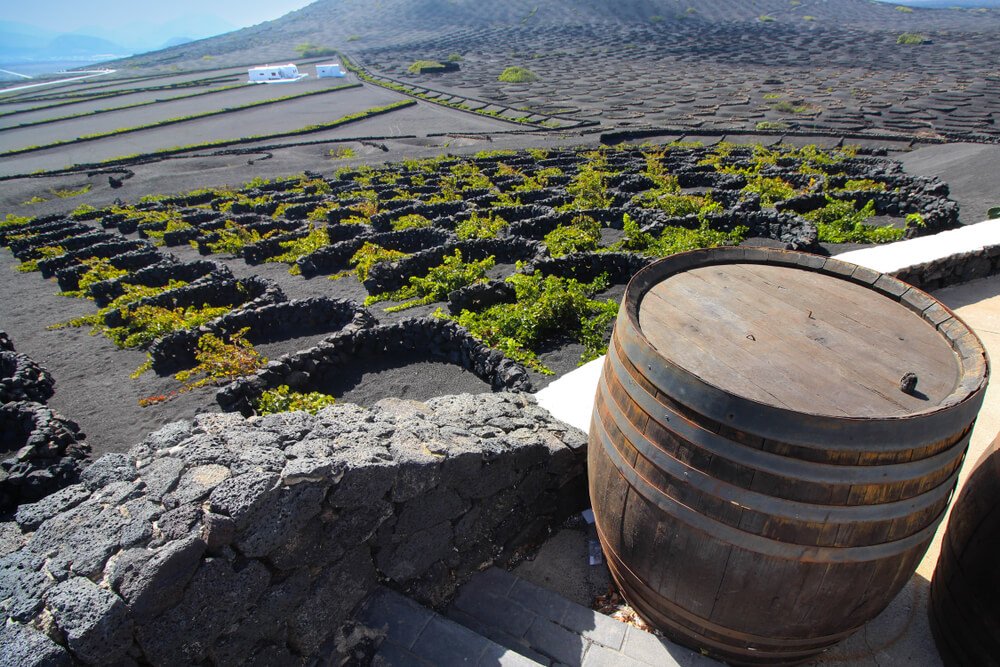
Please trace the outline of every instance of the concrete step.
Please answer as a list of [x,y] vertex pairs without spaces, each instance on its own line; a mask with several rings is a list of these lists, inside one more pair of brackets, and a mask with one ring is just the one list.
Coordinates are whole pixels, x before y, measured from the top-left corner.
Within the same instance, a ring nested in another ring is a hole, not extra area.
[[571,667],[642,667],[654,665],[664,667],[707,667],[721,665],[716,661],[570,601],[557,593],[536,585],[498,568],[491,568],[474,576],[460,591],[445,613],[447,617],[477,633],[542,665],[567,665]]
[[386,636],[371,664],[385,667],[450,667],[454,666],[537,667],[537,663],[485,637],[462,625],[442,616],[391,590],[380,588],[370,596],[358,616],[358,620],[373,629],[385,629]]

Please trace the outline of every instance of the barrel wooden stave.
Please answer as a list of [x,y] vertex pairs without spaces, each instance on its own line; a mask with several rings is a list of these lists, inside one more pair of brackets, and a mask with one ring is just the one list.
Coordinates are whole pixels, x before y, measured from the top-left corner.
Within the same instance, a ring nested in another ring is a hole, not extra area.
[[[737,664],[792,664],[810,658],[878,614],[912,576],[945,510],[965,452],[988,372],[979,340],[964,334],[959,323],[927,296],[890,281],[881,283],[909,308],[952,332],[962,371],[956,391],[969,390],[971,399],[947,404],[952,413],[923,416],[922,429],[903,419],[896,424],[827,419],[801,415],[799,428],[773,424],[769,417],[775,410],[712,393],[712,387],[690,386],[671,368],[657,368],[656,350],[642,349],[636,323],[628,318],[628,294],[656,283],[647,269],[630,284],[611,342],[595,404],[590,439],[591,494],[599,533],[613,576],[637,612],[676,640]],[[862,278],[876,284],[883,278],[860,272]],[[807,259],[815,271],[825,266],[822,260]],[[689,256],[677,264],[700,265]],[[888,438],[898,431],[910,441]],[[843,263],[826,261],[839,270]]]
[[933,633],[943,659],[947,665],[982,665],[986,667],[1000,666],[1000,550],[1000,435],[976,464],[954,506],[942,541],[941,552],[932,580],[928,609]]
[[[925,450],[948,460],[945,465],[931,474],[906,472],[909,455],[899,466],[896,481],[892,479],[892,470],[883,465],[876,473],[867,474],[868,478],[886,478],[886,484],[856,484],[850,481],[838,482],[852,470],[843,463],[837,465],[811,466],[782,461],[773,449],[761,448],[761,453],[734,451],[746,459],[758,458],[759,466],[742,466],[718,454],[714,455],[676,436],[675,431],[678,427],[677,416],[663,417],[668,410],[673,410],[675,404],[637,377],[640,372],[628,361],[617,342],[613,340],[608,357],[611,366],[604,374],[613,394],[622,397],[618,404],[619,409],[625,411],[629,422],[637,424],[633,419],[641,419],[647,438],[666,447],[672,456],[723,481],[785,499],[822,504],[866,505],[875,502],[890,502],[913,497],[936,487],[953,475],[960,464],[963,444],[969,433],[967,429]],[[768,471],[780,465],[797,466],[799,470],[827,471],[829,479],[821,486],[811,480],[803,481],[789,475],[773,474]],[[701,436],[722,441],[720,447],[729,447],[731,443],[744,444],[737,439],[730,439],[712,431],[715,425],[696,422],[688,415],[683,426],[700,431]],[[637,399],[657,407],[649,410],[661,416],[653,420],[638,406]],[[866,459],[859,474],[876,469]],[[855,454],[853,466],[860,466],[861,454]],[[631,381],[636,382],[633,389],[624,388]]]

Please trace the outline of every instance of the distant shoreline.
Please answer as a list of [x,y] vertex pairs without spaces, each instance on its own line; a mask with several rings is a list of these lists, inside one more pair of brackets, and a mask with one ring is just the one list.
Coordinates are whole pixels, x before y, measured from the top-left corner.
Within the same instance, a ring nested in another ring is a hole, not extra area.
[[125,57],[120,55],[109,54],[90,59],[75,60],[69,59],[45,61],[0,61],[0,70],[6,70],[13,73],[34,77],[58,74],[64,71],[82,68],[88,68],[100,63]]

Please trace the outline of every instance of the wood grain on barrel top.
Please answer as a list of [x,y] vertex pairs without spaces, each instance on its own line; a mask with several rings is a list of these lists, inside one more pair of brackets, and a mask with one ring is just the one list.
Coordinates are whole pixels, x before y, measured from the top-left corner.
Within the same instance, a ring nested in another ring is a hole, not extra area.
[[[639,327],[659,354],[716,387],[762,403],[813,414],[856,417],[892,417],[932,410],[956,388],[961,368],[958,357],[943,336],[911,310],[869,288],[825,274],[788,267],[744,263],[701,267],[678,273],[649,288],[639,305]],[[900,378],[909,371],[918,375],[917,394],[912,396],[900,391]]]

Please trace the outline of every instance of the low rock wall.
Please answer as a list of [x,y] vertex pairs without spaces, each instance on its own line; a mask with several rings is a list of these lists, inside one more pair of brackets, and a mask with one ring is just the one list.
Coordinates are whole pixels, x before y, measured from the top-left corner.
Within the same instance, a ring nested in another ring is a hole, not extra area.
[[572,278],[582,282],[590,282],[605,274],[612,284],[625,284],[641,269],[654,260],[639,254],[618,252],[600,253],[589,252],[587,253],[576,253],[553,259],[545,259],[537,261],[527,267],[526,271],[536,270],[545,275],[553,275],[565,278]]
[[18,259],[22,261],[41,257],[40,248],[58,246],[70,252],[89,247],[93,245],[107,242],[116,238],[111,234],[87,228],[88,231],[73,231],[69,234],[65,229],[29,237],[10,240],[10,247],[12,254]]
[[46,278],[54,277],[58,271],[87,259],[98,258],[107,258],[124,253],[146,249],[154,249],[153,245],[145,241],[125,239],[121,237],[112,237],[112,239],[105,242],[94,243],[78,249],[70,251],[60,256],[46,258],[38,260],[38,267],[42,276]]
[[0,403],[4,403],[16,401],[31,401],[41,403],[46,402],[53,394],[54,381],[48,371],[26,355],[12,351],[0,351]]
[[525,394],[489,394],[442,397],[422,403],[389,399],[368,410],[344,403],[316,414],[290,413],[247,419],[235,414],[212,414],[164,426],[126,454],[106,454],[83,473],[82,482],[17,510],[14,522],[0,526],[0,656],[19,666],[72,664],[107,665],[298,664],[323,657],[335,665],[349,653],[352,610],[379,584],[390,586],[428,604],[442,604],[470,574],[513,555],[585,503],[585,435],[556,421]]
[[[117,269],[133,272],[162,261],[163,255],[153,247],[146,247],[112,256],[108,258],[108,262]],[[79,289],[80,278],[92,268],[86,264],[77,264],[56,271],[56,278],[61,289],[67,291],[74,291]]]
[[[22,234],[30,229],[31,235],[23,238],[16,238],[19,234],[9,231],[0,236],[0,243],[8,245],[15,257],[22,259],[28,259],[32,254],[37,257],[36,249],[43,246],[61,245],[60,241],[84,234],[89,234],[94,232],[93,228],[77,222],[66,220],[35,226],[21,230]],[[102,238],[111,238],[108,234]]]
[[[36,402],[16,401],[0,405],[0,476],[0,514],[5,513],[22,504],[36,501],[77,481],[90,450],[88,445],[83,441],[77,424],[64,418],[46,406]],[[0,587],[0,608],[4,606],[2,585]]]
[[130,284],[151,287],[165,286],[172,280],[191,282],[216,271],[230,271],[223,265],[205,260],[179,263],[170,256],[156,263],[125,276],[91,285],[88,291],[99,307],[106,307],[116,298],[125,293],[124,284]]
[[455,240],[454,236],[443,230],[434,228],[423,228],[377,233],[367,233],[363,226],[352,226],[362,232],[353,235],[348,239],[335,242],[297,260],[297,264],[303,276],[310,277],[318,275],[336,273],[347,269],[351,258],[365,243],[373,243],[387,249],[410,253],[426,250]]
[[890,274],[901,280],[929,292],[942,288],[989,276],[1000,274],[1000,246],[991,246],[981,250],[954,255],[906,268]]
[[16,353],[12,342],[5,332],[0,331],[0,516],[21,504],[35,501],[65,486],[76,482],[89,454],[89,450],[77,425],[46,407],[44,403],[53,395],[54,380],[48,371],[26,355]]
[[46,233],[68,226],[78,225],[78,222],[60,215],[35,218],[21,224],[14,224],[0,228],[0,245],[7,246],[14,241],[14,237],[22,237],[26,234],[35,235]]
[[194,366],[196,362],[195,355],[199,338],[207,333],[226,338],[248,327],[246,338],[250,343],[256,344],[310,335],[322,332],[333,332],[350,326],[352,330],[373,326],[375,318],[355,301],[318,297],[270,304],[258,308],[238,309],[218,318],[195,330],[178,330],[156,340],[148,350],[153,370],[161,375]]
[[408,284],[409,277],[425,275],[430,269],[442,263],[445,256],[453,254],[455,250],[460,250],[464,262],[477,261],[493,256],[497,263],[513,263],[520,260],[529,260],[544,256],[546,250],[539,242],[521,238],[509,238],[505,239],[474,239],[445,244],[437,247],[415,253],[395,262],[385,262],[373,266],[363,284],[370,294],[378,294],[396,290]]
[[[272,303],[285,301],[286,297],[278,285],[269,280],[255,276],[242,279],[233,278],[226,268],[225,271],[215,271],[185,286],[163,292],[154,296],[144,298],[130,305],[132,309],[144,306],[172,308],[208,305],[216,307],[229,306],[240,306],[244,308],[253,308]],[[112,310],[105,315],[105,323],[109,326],[121,326],[124,321],[120,310]]]
[[448,294],[448,304],[449,312],[456,315],[464,310],[479,311],[499,303],[513,303],[516,299],[516,293],[514,287],[509,283],[503,280],[493,280],[483,283],[476,283],[454,290]]
[[321,385],[323,379],[349,363],[372,356],[410,353],[414,352],[461,366],[474,373],[497,390],[531,391],[530,377],[524,367],[476,340],[465,329],[450,321],[433,318],[414,318],[391,324],[349,331],[329,337],[313,348],[281,357],[251,376],[238,379],[222,388],[217,395],[217,401],[224,410],[252,414],[253,406],[264,391],[286,385],[297,391],[310,391]]

